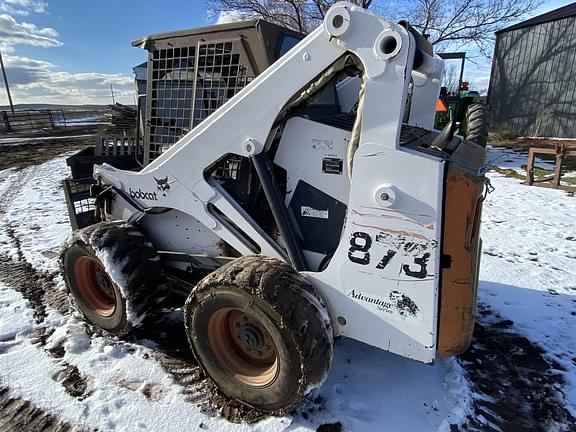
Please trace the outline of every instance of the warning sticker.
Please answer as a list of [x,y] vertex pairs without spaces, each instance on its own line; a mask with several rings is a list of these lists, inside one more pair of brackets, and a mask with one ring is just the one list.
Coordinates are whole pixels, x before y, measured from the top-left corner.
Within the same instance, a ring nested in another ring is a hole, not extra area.
[[323,210],[317,209],[307,206],[301,206],[301,216],[305,217],[318,218],[325,219],[329,219],[329,211],[327,210]]

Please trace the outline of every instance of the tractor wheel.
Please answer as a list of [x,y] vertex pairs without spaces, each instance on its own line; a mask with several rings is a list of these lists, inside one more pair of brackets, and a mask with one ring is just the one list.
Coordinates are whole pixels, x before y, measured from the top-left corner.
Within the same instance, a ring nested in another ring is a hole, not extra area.
[[114,335],[123,336],[142,323],[144,319],[158,312],[158,305],[166,296],[165,277],[160,259],[155,249],[135,227],[122,222],[103,222],[85,228],[74,233],[68,247],[62,253],[61,262],[65,279],[72,305],[92,325]]
[[489,126],[489,113],[488,108],[485,104],[472,104],[467,108],[466,117],[466,140],[484,147],[486,146],[488,140]]
[[258,256],[241,257],[220,268],[200,281],[188,297],[185,308],[186,331],[193,353],[208,375],[225,394],[259,410],[279,415],[289,412],[299,405],[308,393],[322,384],[326,377],[330,366],[333,352],[332,327],[326,308],[312,285],[288,265],[275,259]]

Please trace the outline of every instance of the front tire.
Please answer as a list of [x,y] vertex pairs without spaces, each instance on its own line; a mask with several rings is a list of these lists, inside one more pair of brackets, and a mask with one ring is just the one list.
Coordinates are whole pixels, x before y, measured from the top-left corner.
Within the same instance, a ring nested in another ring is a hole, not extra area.
[[145,319],[158,312],[158,305],[166,296],[165,279],[161,261],[155,249],[135,227],[122,222],[102,222],[77,231],[73,235],[68,247],[62,252],[61,261],[64,277],[73,307],[92,325],[114,335],[125,336],[133,329],[141,325]]
[[259,410],[279,415],[289,412],[298,406],[309,392],[322,384],[328,372],[332,357],[332,328],[325,306],[312,285],[289,266],[273,258],[252,256],[240,258],[222,267],[205,278],[194,288],[186,303],[185,310],[186,331],[193,353],[206,372],[225,394]]

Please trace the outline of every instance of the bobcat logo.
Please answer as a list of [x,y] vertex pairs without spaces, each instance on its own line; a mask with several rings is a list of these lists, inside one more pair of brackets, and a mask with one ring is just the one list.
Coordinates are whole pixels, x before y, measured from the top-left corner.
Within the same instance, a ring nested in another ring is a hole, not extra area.
[[174,181],[170,182],[168,180],[168,176],[162,179],[159,179],[155,177],[154,178],[157,184],[157,189],[162,192],[163,192],[163,196],[166,196],[166,192],[170,190],[171,189],[170,184]]

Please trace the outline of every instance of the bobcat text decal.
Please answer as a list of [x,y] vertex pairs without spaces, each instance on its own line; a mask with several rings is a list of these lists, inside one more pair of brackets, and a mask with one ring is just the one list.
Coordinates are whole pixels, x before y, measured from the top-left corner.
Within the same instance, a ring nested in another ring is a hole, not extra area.
[[129,189],[129,193],[131,198],[150,200],[158,201],[156,200],[158,200],[156,192],[146,192],[141,190],[140,188],[136,191],[130,188]]

